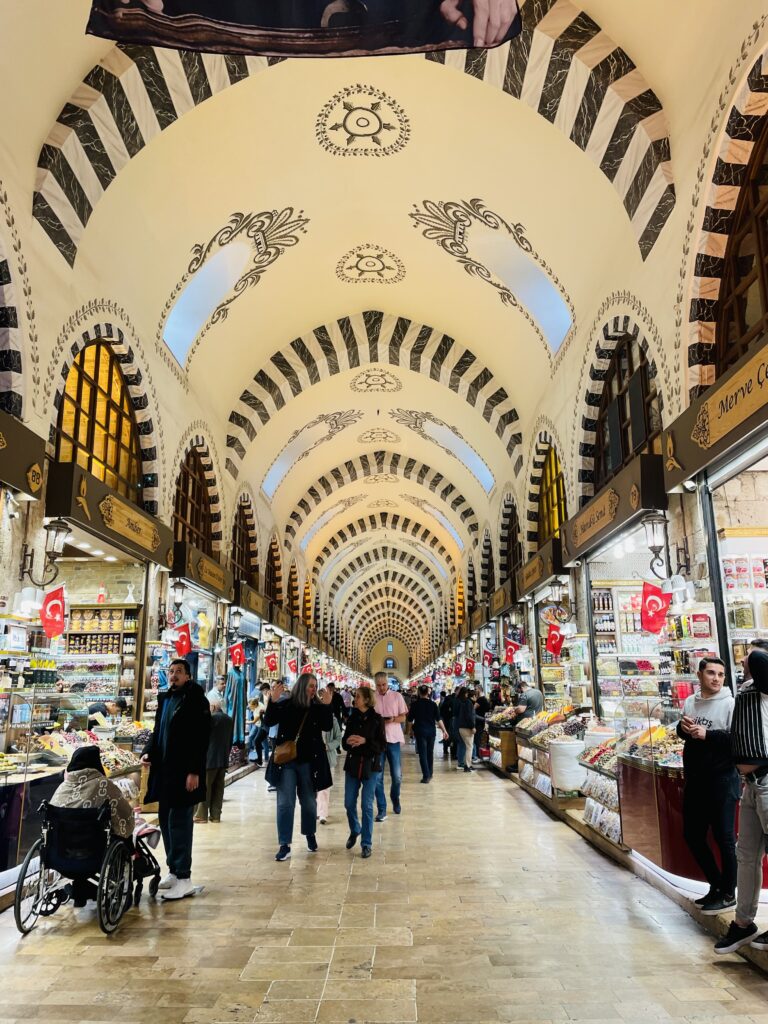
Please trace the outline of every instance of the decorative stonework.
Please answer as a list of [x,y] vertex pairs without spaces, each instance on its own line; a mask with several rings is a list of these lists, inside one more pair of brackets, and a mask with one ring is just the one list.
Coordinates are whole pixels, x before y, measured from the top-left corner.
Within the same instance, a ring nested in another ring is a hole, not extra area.
[[351,284],[362,283],[397,284],[405,278],[405,267],[401,260],[388,250],[376,245],[359,245],[347,253],[337,264],[336,275],[342,282]]
[[392,508],[397,507],[397,503],[389,499],[379,499],[369,503],[367,507],[371,509]]
[[373,157],[387,156],[398,152],[404,148],[410,137],[410,123],[405,113],[398,103],[386,93],[372,86],[357,84],[345,88],[325,104],[317,118],[316,127],[316,138],[322,148],[333,155]]
[[[24,365],[22,350],[27,350],[26,363],[30,376],[30,386],[29,392],[33,406],[37,407],[39,403],[41,376],[36,317],[26,259],[22,250],[21,240],[5,186],[0,179],[0,212],[10,234],[10,243],[20,281],[20,293],[23,300],[26,323],[26,334],[24,338],[18,319],[18,309],[13,275],[4,257],[3,246],[0,238],[0,328],[6,329],[0,351],[0,404],[4,410],[20,417],[23,411]],[[4,271],[4,264],[7,271],[7,280]]]
[[466,238],[467,229],[474,223],[504,233],[531,259],[537,263],[560,293],[569,311],[572,326],[560,347],[561,349],[575,332],[575,310],[572,302],[550,265],[540,256],[526,235],[524,226],[520,223],[511,224],[498,214],[488,209],[479,197],[466,201],[441,201],[423,200],[421,209],[416,203],[410,217],[416,228],[420,228],[425,239],[433,241],[449,255],[456,259],[469,275],[483,280],[496,290],[503,304],[518,311],[528,323],[542,343],[551,360],[553,353],[539,325],[506,284],[471,254]]
[[396,393],[402,389],[402,381],[391,372],[381,367],[371,366],[360,373],[352,380],[350,387],[353,392],[360,393]]
[[358,438],[358,442],[363,444],[400,443],[401,439],[398,434],[385,428],[372,428],[362,433]]
[[[428,434],[424,428],[424,424],[428,422],[448,430],[471,449],[482,463],[486,462],[471,444],[465,438],[458,428],[443,421],[430,412],[398,408],[389,412],[390,417],[397,423],[411,430],[424,440],[438,447],[453,459],[460,461],[453,450]],[[465,465],[468,472],[475,476],[470,467]]]
[[397,475],[389,473],[377,473],[365,478],[364,482],[366,485],[387,484],[396,483],[398,479]]

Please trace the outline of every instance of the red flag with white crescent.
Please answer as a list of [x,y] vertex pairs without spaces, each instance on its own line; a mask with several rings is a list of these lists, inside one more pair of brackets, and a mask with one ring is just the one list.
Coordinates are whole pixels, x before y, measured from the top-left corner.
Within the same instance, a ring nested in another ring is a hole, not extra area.
[[278,666],[277,655],[273,652],[269,652],[265,657],[265,666],[268,672],[272,673],[277,671]]
[[65,625],[65,603],[64,586],[59,586],[45,595],[40,612],[40,620],[47,638],[54,638],[61,635],[64,631]]
[[232,663],[234,667],[239,667],[243,665],[245,661],[244,647],[242,642],[237,642],[229,648],[229,652]]
[[646,581],[643,585],[641,611],[641,626],[644,631],[658,634],[664,625],[672,597],[672,593],[664,593],[660,587]]
[[475,668],[475,661],[472,659],[467,659],[465,669],[467,675],[473,675]]
[[546,642],[546,650],[551,653],[556,657],[560,656],[564,638],[560,626],[556,624],[550,624]]
[[190,652],[192,648],[190,626],[189,624],[185,624],[178,627],[177,632],[177,638],[174,645],[176,649],[177,655],[181,657]]

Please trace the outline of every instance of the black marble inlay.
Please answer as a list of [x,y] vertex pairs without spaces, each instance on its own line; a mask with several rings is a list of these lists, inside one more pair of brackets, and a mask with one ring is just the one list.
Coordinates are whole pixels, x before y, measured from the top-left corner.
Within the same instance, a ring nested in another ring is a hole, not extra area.
[[338,468],[334,468],[331,472],[339,487],[343,487],[345,485],[345,481],[343,475]]
[[752,67],[749,73],[747,81],[750,89],[754,92],[768,92],[768,75],[762,74],[763,57],[761,56]]
[[723,258],[715,255],[703,253],[698,253],[695,260],[694,276],[702,278],[721,278],[724,272],[725,262]]
[[703,231],[719,234],[730,234],[733,225],[734,215],[734,210],[720,209],[708,206],[705,211],[702,227]]
[[378,361],[378,344],[383,318],[383,313],[376,311],[368,311],[363,313],[363,319],[367,334],[369,351],[369,361],[374,363]]
[[617,47],[593,68],[587,82],[577,115],[572,128],[570,137],[582,150],[586,149],[609,87],[632,71],[636,67],[624,51]]
[[319,383],[321,377],[316,363],[311,353],[301,338],[298,338],[291,342],[291,347],[299,357],[306,368],[310,381],[312,385]]
[[241,441],[237,438],[231,435],[227,435],[226,442],[227,447],[234,450],[242,460],[245,455],[245,449]]
[[0,371],[5,372],[22,373],[21,351],[15,349],[5,348],[0,351]]
[[600,32],[600,28],[583,10],[564,30],[554,42],[537,111],[550,122],[554,123],[575,52]]
[[670,184],[666,188],[638,242],[641,255],[643,260],[647,259],[660,233],[672,212],[675,204],[675,191],[674,186]]
[[62,150],[46,143],[42,148],[37,166],[50,172],[58,183],[62,191],[72,207],[81,224],[86,225],[92,212],[92,207],[77,177]]
[[627,102],[624,107],[616,125],[610,141],[603,156],[600,167],[609,180],[613,182],[639,123],[662,109],[660,102],[650,89]]
[[212,92],[201,53],[185,50],[179,50],[178,55],[188,82],[193,101],[197,106],[212,96]]
[[731,186],[742,187],[745,179],[747,168],[747,164],[733,163],[725,162],[718,156],[713,174],[713,184],[717,186]]
[[509,398],[508,393],[502,388],[498,388],[486,401],[485,408],[489,411],[489,415],[497,406]]
[[327,330],[324,326],[314,329],[314,335],[326,359],[329,375],[335,375],[340,372],[337,354],[334,347]]
[[7,259],[0,259],[0,286],[8,286],[11,282],[11,275],[9,265]]
[[468,399],[472,405],[476,404],[479,394],[486,385],[492,380],[492,376],[491,372],[488,368],[484,368],[471,382],[468,387]]
[[279,56],[273,55],[267,57],[268,66],[271,67],[288,59],[284,56]]
[[0,393],[0,410],[21,419],[22,413],[22,400],[21,395],[14,391],[11,390]]
[[77,250],[75,244],[46,200],[38,191],[33,194],[33,216],[40,224],[58,250],[70,266],[74,266]]
[[18,327],[17,309],[13,306],[0,306],[0,329],[12,329]]
[[256,432],[250,420],[238,412],[234,411],[229,414],[229,422],[243,430],[250,441],[255,440]]
[[288,383],[295,398],[301,393],[302,389],[301,383],[295,371],[288,361],[280,352],[272,356],[271,361],[276,368],[280,371]]
[[624,198],[624,206],[630,219],[633,217],[649,186],[656,170],[660,165],[670,160],[670,145],[667,136],[652,142],[647,149]]
[[717,300],[702,298],[695,298],[691,300],[689,320],[693,323],[697,321],[710,323],[716,321],[717,317]]
[[452,338],[448,337],[447,335],[443,335],[433,356],[431,361],[429,377],[434,380],[439,380],[442,368],[454,343]]
[[400,352],[403,341],[411,324],[411,320],[399,316],[396,325],[389,342],[389,361],[391,365],[400,365]]
[[714,361],[715,349],[716,347],[714,343],[698,342],[688,347],[688,366],[712,365]]
[[269,422],[270,416],[268,411],[262,401],[246,389],[240,396],[240,401],[255,411],[264,425]]
[[466,51],[465,66],[465,73],[470,76],[482,81],[483,80],[486,68],[487,50],[483,49],[470,49]]
[[73,131],[76,135],[103,189],[108,187],[116,175],[115,169],[106,151],[89,112],[72,104],[66,104],[57,120]]
[[735,108],[732,108],[729,114],[726,129],[727,135],[731,138],[740,141],[753,142],[758,136],[766,115],[756,115],[743,113]]
[[130,47],[129,55],[137,66],[142,80],[162,131],[177,120],[178,116],[170,91],[154,49],[146,46]]
[[224,55],[225,64],[231,84],[235,84],[240,81],[249,77],[249,73],[247,63],[244,56],[234,55]]
[[126,147],[129,156],[133,157],[144,147],[145,143],[127,96],[118,78],[98,64],[89,73],[84,80],[86,84],[103,95]]
[[416,340],[411,350],[409,365],[411,370],[419,372],[420,370],[421,359],[425,349],[431,338],[433,332],[431,327],[424,325],[420,329]]
[[502,91],[516,98],[520,97],[528,63],[534,30],[539,18],[532,2],[530,0],[521,8],[522,28],[517,38],[510,43]]
[[475,362],[475,356],[467,350],[465,350],[451,371],[452,375],[458,378],[463,378],[466,373]]
[[515,409],[510,409],[499,416],[499,423],[502,427],[502,431],[519,420],[519,415]]
[[355,368],[360,365],[358,344],[356,336],[350,320],[347,316],[338,320],[338,324],[347,350],[348,364],[350,368]]

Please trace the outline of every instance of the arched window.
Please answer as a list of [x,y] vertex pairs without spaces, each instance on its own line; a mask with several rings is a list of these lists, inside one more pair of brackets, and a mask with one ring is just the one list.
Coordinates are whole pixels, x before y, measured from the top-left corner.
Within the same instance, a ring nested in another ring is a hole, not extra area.
[[299,585],[296,564],[294,563],[290,566],[288,582],[288,610],[292,616],[298,618],[301,613],[301,605],[299,593]]
[[768,118],[766,118],[759,136],[752,150],[734,215],[733,224],[726,249],[720,290],[715,359],[718,378],[768,332]]
[[524,558],[519,519],[516,506],[513,501],[509,501],[505,504],[502,522],[500,544],[502,581],[515,577],[517,570],[522,567]]
[[276,538],[274,536],[270,542],[265,573],[265,595],[278,605],[282,605],[282,573],[279,550]]
[[303,612],[302,616],[304,624],[310,628],[312,627],[312,605],[311,588],[308,578],[305,582],[303,594]]
[[494,592],[496,588],[496,580],[494,558],[490,535],[484,538],[482,557],[482,568],[484,599],[487,601]]
[[637,338],[630,335],[623,335],[617,342],[605,378],[597,419],[595,443],[594,482],[596,491],[609,480],[639,452],[660,452],[660,438],[662,427],[659,395],[654,381],[650,376],[647,357]]
[[202,460],[197,449],[193,446],[188,451],[182,464],[177,478],[173,518],[174,535],[177,541],[184,541],[197,547],[207,555],[213,555],[211,512],[207,478]]
[[466,616],[465,592],[462,578],[460,576],[457,581],[456,600],[456,611],[455,624],[460,626],[464,621]]
[[254,587],[258,588],[258,562],[252,515],[250,504],[246,501],[241,501],[237,508],[232,534],[231,566],[236,579]]
[[140,504],[142,474],[139,435],[132,404],[118,360],[110,346],[104,342],[98,341],[86,345],[76,356],[68,373],[57,421],[55,455],[57,461],[65,463],[74,462],[133,502]]
[[560,461],[554,446],[550,445],[543,464],[538,505],[538,546],[540,547],[552,538],[560,537],[560,529],[567,517],[563,472]]
[[468,569],[467,576],[468,580],[467,585],[467,614],[470,618],[477,606],[477,592],[475,572],[473,562],[470,560],[468,564]]

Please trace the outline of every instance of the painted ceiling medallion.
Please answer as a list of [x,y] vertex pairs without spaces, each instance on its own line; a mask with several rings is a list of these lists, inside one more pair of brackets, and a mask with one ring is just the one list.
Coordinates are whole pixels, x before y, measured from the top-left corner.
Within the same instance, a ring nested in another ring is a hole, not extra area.
[[381,90],[360,84],[345,87],[322,107],[316,123],[316,137],[321,146],[332,155],[385,156],[398,152],[408,143],[410,135],[410,122],[399,104]]
[[379,499],[370,503],[366,506],[371,509],[390,508],[395,508],[397,503],[389,499]]
[[352,381],[350,387],[353,392],[364,393],[392,393],[399,392],[402,388],[402,382],[391,372],[383,368],[372,366],[359,373]]
[[377,444],[382,443],[400,443],[401,439],[399,435],[392,431],[385,428],[372,428],[362,433],[358,438],[358,443],[367,444],[373,443]]
[[372,474],[364,479],[364,484],[371,485],[387,483],[398,483],[398,475],[386,473],[379,473],[377,474]]
[[405,267],[401,260],[388,250],[376,245],[359,245],[346,254],[336,267],[336,276],[345,283],[368,283],[397,284],[405,278]]

